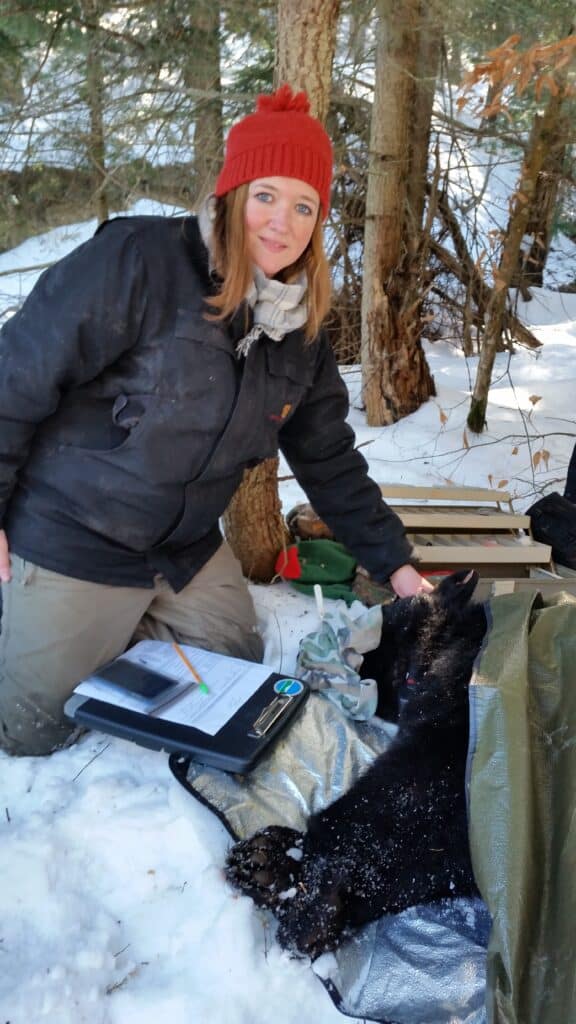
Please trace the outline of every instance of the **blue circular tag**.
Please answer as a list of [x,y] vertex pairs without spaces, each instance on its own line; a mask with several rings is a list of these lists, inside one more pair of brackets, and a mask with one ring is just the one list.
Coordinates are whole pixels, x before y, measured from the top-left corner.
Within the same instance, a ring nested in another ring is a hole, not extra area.
[[300,681],[292,679],[284,679],[274,682],[274,691],[278,694],[293,696],[300,694],[304,689],[303,685]]

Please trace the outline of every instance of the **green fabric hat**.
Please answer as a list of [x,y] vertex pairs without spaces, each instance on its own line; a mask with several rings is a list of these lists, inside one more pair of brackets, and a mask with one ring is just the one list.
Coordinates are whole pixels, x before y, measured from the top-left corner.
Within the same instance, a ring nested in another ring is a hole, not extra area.
[[357,598],[350,586],[354,579],[357,562],[341,543],[326,539],[301,540],[280,553],[276,563],[276,572],[290,582],[300,592],[312,595],[314,584],[320,584],[325,597],[336,599],[340,598],[350,604]]

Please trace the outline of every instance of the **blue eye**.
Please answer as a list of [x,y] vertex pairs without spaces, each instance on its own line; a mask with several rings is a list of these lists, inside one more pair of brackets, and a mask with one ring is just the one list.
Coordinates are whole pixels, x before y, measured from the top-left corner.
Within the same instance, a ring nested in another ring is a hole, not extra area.
[[273,197],[270,193],[266,192],[258,192],[254,194],[254,198],[261,202],[272,202]]
[[311,207],[304,203],[299,203],[296,208],[298,212],[307,216],[310,216],[314,213]]

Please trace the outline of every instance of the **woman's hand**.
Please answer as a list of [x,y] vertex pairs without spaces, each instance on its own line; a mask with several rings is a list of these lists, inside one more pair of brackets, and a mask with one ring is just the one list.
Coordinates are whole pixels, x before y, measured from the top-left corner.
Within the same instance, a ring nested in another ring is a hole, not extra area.
[[431,593],[434,589],[433,585],[426,579],[420,575],[414,567],[409,564],[405,564],[390,575],[390,582],[396,594],[401,598],[413,596],[419,593]]
[[10,581],[11,577],[11,569],[8,542],[5,531],[0,529],[0,581],[6,583]]

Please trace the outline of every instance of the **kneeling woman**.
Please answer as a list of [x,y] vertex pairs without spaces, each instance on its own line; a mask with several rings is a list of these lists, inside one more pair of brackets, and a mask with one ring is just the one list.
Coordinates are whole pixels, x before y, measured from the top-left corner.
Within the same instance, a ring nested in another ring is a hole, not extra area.
[[332,167],[331,143],[319,122],[310,116],[307,99],[284,86],[231,129],[215,193],[197,218],[127,217],[104,223],[93,238],[45,272],[20,311],[5,326],[0,336],[0,573],[4,612],[0,637],[0,746],[14,754],[45,754],[65,743],[71,731],[62,707],[78,681],[125,650],[135,636],[177,640],[255,660],[263,655],[253,607],[238,564],[221,538],[218,522],[245,470],[281,450],[318,513],[375,579],[389,581],[401,597],[430,587],[410,564],[411,550],[399,518],[385,505],[347,426],[348,398],[321,324],[329,305],[328,269],[322,246],[322,223],[328,210]]

